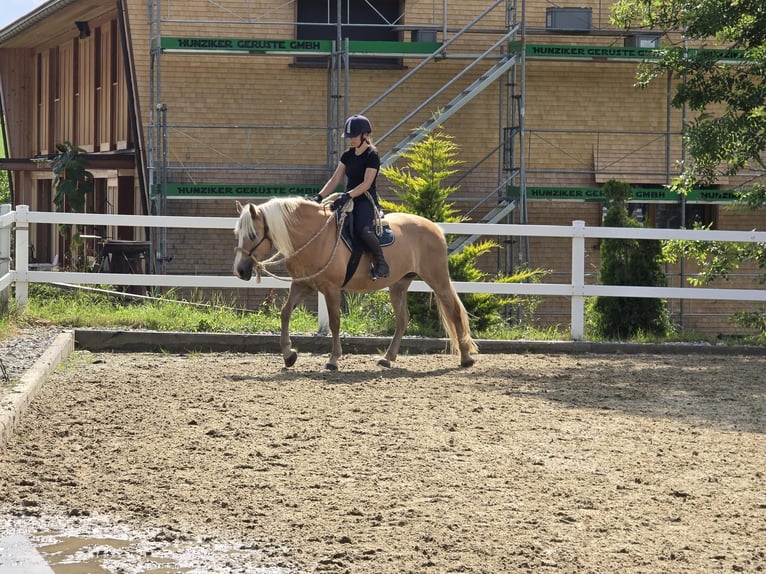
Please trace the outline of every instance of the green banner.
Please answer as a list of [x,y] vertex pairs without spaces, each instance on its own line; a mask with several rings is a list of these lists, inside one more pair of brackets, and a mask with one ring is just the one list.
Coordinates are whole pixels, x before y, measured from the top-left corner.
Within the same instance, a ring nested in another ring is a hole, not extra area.
[[[663,48],[651,48],[611,46],[570,45],[560,44],[526,44],[525,49],[525,57],[530,58],[575,59],[640,60],[657,59]],[[724,61],[739,62],[744,61],[744,51],[735,49],[723,49],[719,50],[703,49],[689,49],[688,54],[693,55],[701,53],[706,54],[718,61]],[[521,50],[521,42],[510,42],[511,50]]]
[[162,37],[160,43],[162,50],[181,51],[213,51],[243,53],[259,53],[292,51],[328,54],[332,52],[332,40],[265,39],[251,38],[208,38],[186,37]]
[[442,44],[438,42],[421,42],[367,41],[348,41],[348,50],[350,54],[364,55],[367,54],[390,55],[400,55],[404,56],[411,55],[431,54],[440,48]]
[[[167,198],[189,197],[202,198],[231,197],[250,197],[265,198],[279,196],[314,196],[321,190],[322,184],[199,184],[172,183],[167,185]],[[605,202],[601,187],[567,187],[545,186],[527,186],[526,195],[528,200],[592,201]],[[681,195],[666,188],[645,188],[637,187],[632,189],[631,201],[645,203],[678,203]],[[734,202],[738,196],[738,191],[732,190],[693,189],[686,197],[688,203],[718,203],[725,204]],[[519,187],[510,186],[506,189],[508,197],[519,198]],[[159,194],[159,186],[154,185],[153,195]]]
[[[334,41],[328,40],[255,38],[161,37],[160,48],[165,51],[202,52],[223,52],[249,54],[261,54],[296,53],[306,55],[328,55],[332,53]],[[525,56],[529,58],[619,60],[645,60],[658,58],[662,48],[654,48],[553,44],[525,44]],[[430,54],[442,47],[440,42],[356,41],[348,41],[348,50],[350,54],[363,55],[367,54],[400,56]],[[733,49],[689,49],[688,53],[692,55],[704,53],[718,61],[740,62],[745,60],[743,50]],[[512,51],[521,51],[521,42],[509,42],[509,46]]]
[[[159,46],[165,51],[223,52],[247,54],[262,54],[295,53],[303,55],[328,55],[332,53],[333,41],[327,40],[248,38],[208,38],[186,37],[161,37]],[[348,41],[348,50],[350,54],[367,55],[375,54],[395,56],[402,55],[430,54],[439,49],[442,43],[434,42],[353,41]]]
[[[260,197],[317,195],[323,185],[311,184],[268,184],[258,185],[236,184],[227,185],[211,184],[174,184],[167,184],[167,198],[188,197]],[[153,195],[157,195],[161,189],[156,185],[153,190]]]
[[[526,186],[526,199],[531,200],[597,201],[603,202],[607,199],[603,196],[601,188],[595,187],[558,187]],[[638,188],[633,188],[630,201],[646,203],[678,203],[681,195],[666,188]],[[686,201],[690,203],[732,203],[738,198],[738,192],[734,190],[723,190],[695,189],[686,195]],[[510,197],[519,198],[519,187],[508,187],[507,192]]]

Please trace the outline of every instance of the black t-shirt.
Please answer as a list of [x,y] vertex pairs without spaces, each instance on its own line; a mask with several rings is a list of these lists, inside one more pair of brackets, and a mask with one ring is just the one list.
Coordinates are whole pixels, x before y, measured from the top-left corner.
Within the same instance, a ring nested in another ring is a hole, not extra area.
[[[364,181],[365,172],[368,167],[378,171],[380,167],[380,159],[377,150],[372,147],[368,147],[362,154],[356,155],[354,148],[350,148],[343,153],[339,161],[344,164],[347,181],[346,191],[350,191]],[[376,185],[377,173],[376,177],[368,191],[369,191],[377,203]]]

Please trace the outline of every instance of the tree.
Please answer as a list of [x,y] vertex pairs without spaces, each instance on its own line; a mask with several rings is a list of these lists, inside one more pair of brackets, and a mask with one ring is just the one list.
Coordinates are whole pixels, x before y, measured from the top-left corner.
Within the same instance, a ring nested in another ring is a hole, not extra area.
[[[625,339],[641,333],[663,336],[670,331],[669,317],[664,300],[653,298],[623,297],[596,297],[590,301],[589,318],[597,334],[609,338]],[[600,248],[601,264],[599,274],[599,285],[665,286],[666,282],[662,267],[662,246],[660,241],[654,240],[620,239],[602,239]],[[631,194],[631,188],[627,183],[610,180],[604,184],[603,193],[610,205],[604,219],[604,225],[611,227],[641,227],[638,222],[629,217],[626,206]]]
[[444,132],[440,125],[435,132],[431,133],[402,153],[401,157],[408,162],[405,168],[385,167],[380,171],[390,182],[393,190],[399,199],[399,203],[384,202],[383,209],[416,214],[436,222],[458,222],[463,220],[452,203],[446,201],[458,187],[445,185],[445,180],[457,172],[457,167],[461,162],[457,158],[459,148],[450,135]]
[[[618,0],[612,7],[612,22],[622,28],[646,28],[667,32],[682,32],[682,36],[668,34],[669,44],[661,50],[659,59],[643,63],[639,68],[638,85],[643,86],[668,72],[680,79],[671,104],[676,107],[686,106],[697,115],[685,129],[685,143],[690,159],[682,167],[682,175],[675,184],[679,191],[688,191],[694,184],[713,184],[719,175],[734,175],[746,168],[766,176],[766,168],[762,156],[766,148],[766,84],[763,79],[766,68],[766,12],[763,7],[763,0],[744,0],[736,2],[724,2],[720,0]],[[742,203],[754,208],[766,203],[766,182],[755,180],[752,187],[741,194]],[[720,56],[721,48],[740,50],[740,59],[722,62]],[[690,41],[695,49],[686,49]]]
[[59,211],[84,212],[87,195],[93,192],[95,184],[94,175],[86,169],[85,161],[83,157],[85,150],[73,145],[68,141],[55,145],[59,153],[53,161],[52,168],[54,175],[53,187],[56,191],[54,198],[54,203]]
[[[416,214],[437,222],[459,222],[465,220],[448,201],[449,196],[457,190],[456,186],[445,185],[445,179],[457,172],[456,167],[460,162],[457,158],[459,148],[441,126],[437,130],[429,134],[402,153],[402,158],[408,162],[404,168],[384,167],[381,172],[390,182],[399,202],[380,201],[383,210]],[[457,281],[480,281],[489,279],[500,282],[536,281],[546,273],[541,270],[524,270],[512,276],[492,278],[478,267],[478,259],[499,246],[495,241],[483,241],[466,247],[460,252],[449,257],[450,278]],[[481,332],[502,321],[502,310],[506,305],[523,302],[521,298],[503,297],[491,294],[461,294],[461,298],[471,319],[471,326],[474,331]],[[437,310],[431,295],[423,293],[408,293],[408,307],[415,322],[429,332],[438,331],[440,323]]]
[[[55,190],[54,203],[58,211],[84,213],[88,195],[93,193],[95,186],[95,179],[93,174],[87,170],[84,156],[85,150],[67,141],[56,145],[58,154],[52,163],[52,170],[54,174],[53,186]],[[70,240],[71,262],[77,267],[84,267],[86,263],[84,254],[80,253],[83,241],[76,225],[63,224],[59,228],[60,234],[65,237],[71,232]]]
[[[684,140],[689,159],[682,167],[682,174],[672,186],[683,194],[696,185],[714,184],[719,175],[735,175],[746,169],[753,174],[748,188],[738,192],[738,203],[751,211],[766,205],[766,165],[763,160],[766,149],[766,84],[763,80],[766,70],[766,11],[762,0],[743,0],[735,2],[716,0],[618,0],[613,6],[612,23],[624,28],[641,27],[669,32],[680,31],[683,35],[662,50],[659,60],[642,64],[638,74],[638,85],[642,86],[667,73],[680,78],[672,102],[675,107],[686,106],[697,115],[685,128]],[[722,245],[715,242],[679,243],[665,247],[671,257],[685,256],[694,260],[703,272],[699,280],[690,277],[690,282],[706,283],[717,276],[724,277],[743,263],[753,261],[762,269],[766,263],[766,246]],[[735,315],[735,322],[749,326],[757,326],[766,333],[766,309],[756,313],[742,312]],[[720,62],[720,48],[739,50],[738,58]],[[719,50],[687,49],[685,43],[690,41],[697,48],[715,48]]]

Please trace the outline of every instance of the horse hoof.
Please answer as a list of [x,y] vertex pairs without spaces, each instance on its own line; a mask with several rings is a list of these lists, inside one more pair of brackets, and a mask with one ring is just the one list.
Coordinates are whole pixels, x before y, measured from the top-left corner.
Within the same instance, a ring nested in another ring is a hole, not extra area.
[[338,369],[337,365],[333,363],[329,362],[328,361],[325,365],[325,369],[331,371],[337,371]]
[[288,367],[292,367],[295,363],[297,359],[298,354],[295,350],[291,350],[290,354],[284,358],[285,366]]
[[475,360],[474,359],[469,357],[469,358],[461,360],[461,367],[466,368],[473,366],[475,364]]
[[390,368],[391,366],[391,362],[386,358],[381,358],[377,363],[378,365],[383,367]]

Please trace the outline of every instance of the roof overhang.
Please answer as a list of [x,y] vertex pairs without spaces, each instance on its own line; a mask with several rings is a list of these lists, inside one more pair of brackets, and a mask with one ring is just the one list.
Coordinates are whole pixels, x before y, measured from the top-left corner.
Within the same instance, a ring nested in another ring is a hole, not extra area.
[[36,23],[61,9],[63,7],[78,1],[76,0],[51,0],[43,4],[33,11],[11,23],[5,28],[0,31],[0,45],[5,41],[21,33],[31,27]]
[[0,30],[0,48],[36,48],[63,35],[76,35],[76,22],[81,20],[88,21],[98,17],[105,13],[116,10],[116,0],[49,0],[34,10]]

